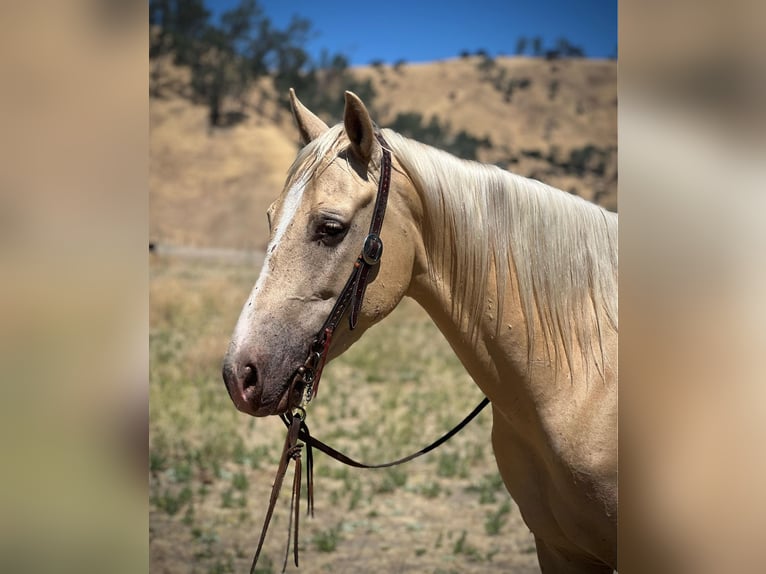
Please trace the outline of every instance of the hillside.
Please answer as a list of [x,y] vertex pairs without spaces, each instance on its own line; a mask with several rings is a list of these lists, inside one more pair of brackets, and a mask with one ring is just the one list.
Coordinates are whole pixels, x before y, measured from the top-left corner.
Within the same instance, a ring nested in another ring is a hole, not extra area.
[[[531,58],[498,58],[493,61],[478,56],[422,64],[362,67],[353,71],[361,79],[371,79],[378,95],[373,103],[377,123],[386,128],[401,112],[418,112],[426,121],[435,116],[454,133],[463,130],[478,138],[488,138],[492,147],[479,150],[479,159],[575,193],[611,209],[617,208],[617,67],[615,61],[576,59],[549,61]],[[286,171],[298,150],[296,133],[289,112],[274,105],[274,93],[265,81],[244,98],[244,107],[232,104],[229,109],[243,112],[242,120],[230,127],[208,131],[206,109],[188,102],[188,78],[184,72],[153,61],[153,67],[164,66],[161,82],[153,79],[153,96],[150,100],[150,240],[162,244],[262,249],[267,242],[266,209],[280,192]],[[325,118],[332,124],[341,118]]]

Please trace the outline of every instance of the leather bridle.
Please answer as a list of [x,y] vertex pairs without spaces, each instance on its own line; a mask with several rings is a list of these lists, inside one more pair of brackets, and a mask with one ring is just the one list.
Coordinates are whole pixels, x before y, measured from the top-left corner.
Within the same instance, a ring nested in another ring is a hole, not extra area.
[[383,250],[383,244],[380,235],[387,204],[391,179],[391,155],[387,144],[381,134],[375,133],[382,148],[381,171],[378,183],[377,194],[369,230],[360,254],[354,264],[353,270],[339,295],[333,308],[314,339],[305,362],[297,371],[293,379],[288,396],[292,396],[292,390],[298,385],[303,385],[303,396],[302,407],[308,404],[316,396],[323,368],[326,361],[332,336],[346,311],[351,307],[348,319],[350,331],[355,329],[366,289],[370,271],[379,264]]
[[344,315],[350,309],[348,317],[350,331],[356,327],[369,278],[369,272],[379,264],[383,251],[383,245],[380,235],[387,204],[391,179],[391,155],[388,144],[377,130],[374,135],[382,147],[381,171],[378,184],[377,195],[369,231],[353,269],[334,306],[312,343],[303,365],[297,369],[288,389],[288,397],[292,397],[295,389],[303,387],[301,404],[289,414],[279,415],[288,431],[271,493],[269,505],[251,567],[252,574],[255,570],[285,474],[291,460],[295,462],[287,545],[283,568],[284,573],[289,556],[290,534],[293,534],[294,564],[298,566],[299,501],[301,489],[301,448],[307,446],[307,511],[312,517],[314,513],[313,478],[313,447],[344,464],[359,468],[382,468],[394,466],[410,461],[438,447],[460,431],[491,402],[485,397],[459,424],[423,449],[397,460],[379,464],[367,464],[359,462],[316,439],[311,435],[305,421],[307,405],[316,397],[323,369],[326,362],[332,337]]

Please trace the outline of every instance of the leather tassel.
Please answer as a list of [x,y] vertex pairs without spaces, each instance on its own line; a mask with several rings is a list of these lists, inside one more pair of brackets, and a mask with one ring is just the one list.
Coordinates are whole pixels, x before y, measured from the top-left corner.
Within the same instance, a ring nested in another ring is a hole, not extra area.
[[[314,497],[313,466],[313,450],[310,442],[306,442],[307,454],[307,514],[313,518],[314,516]],[[308,429],[303,422],[305,429],[308,436]]]
[[294,458],[296,453],[299,455],[302,445],[298,445],[298,437],[300,430],[302,421],[297,417],[293,417],[286,437],[284,447],[271,492],[269,504],[262,529],[259,541],[251,566],[250,573],[253,574],[265,540],[266,535],[283,482],[290,460]]
[[294,475],[294,486],[293,490],[294,508],[294,518],[295,522],[293,548],[294,546],[294,563],[297,568],[299,565],[299,548],[298,544],[299,540],[299,526],[300,504],[302,469],[301,460],[299,456],[296,460]]
[[294,538],[293,551],[294,549],[294,561],[297,568],[298,566],[298,544],[299,522],[299,505],[301,477],[301,464],[300,451],[294,451],[292,458],[295,462],[293,485],[292,488],[290,509],[288,521],[288,536],[285,551],[282,573],[286,571],[288,561],[290,552],[291,538]]

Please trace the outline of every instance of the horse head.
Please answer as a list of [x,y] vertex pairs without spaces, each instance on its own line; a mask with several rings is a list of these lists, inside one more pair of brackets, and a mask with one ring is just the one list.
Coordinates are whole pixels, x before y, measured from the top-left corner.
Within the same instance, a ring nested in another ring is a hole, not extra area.
[[[304,146],[290,170],[282,193],[268,210],[270,239],[260,275],[240,314],[223,366],[223,377],[230,396],[238,409],[255,417],[282,413],[300,404],[303,389],[291,383],[341,293],[364,243],[374,207],[383,152],[367,108],[354,93],[345,92],[344,122],[332,128],[301,104],[291,89],[292,111]],[[401,171],[394,169],[387,210],[380,236],[386,249],[380,263],[371,270],[368,288],[359,312],[358,325],[352,330],[343,322],[333,336],[329,359],[339,355],[361,336],[364,331],[392,311],[409,288],[414,267],[417,205],[412,202],[411,184]]]

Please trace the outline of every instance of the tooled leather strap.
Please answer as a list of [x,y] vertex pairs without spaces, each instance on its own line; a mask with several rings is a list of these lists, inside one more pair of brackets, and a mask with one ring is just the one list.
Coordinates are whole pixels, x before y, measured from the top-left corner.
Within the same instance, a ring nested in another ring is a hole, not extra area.
[[367,284],[369,271],[378,265],[382,256],[383,244],[380,235],[385,214],[390,189],[391,175],[391,156],[387,143],[380,133],[375,134],[382,148],[381,169],[375,203],[368,233],[360,254],[354,264],[354,268],[335,305],[321,329],[320,334],[329,328],[334,331],[346,310],[351,304],[351,311],[349,315],[349,327],[352,331],[356,326],[360,310]]
[[349,320],[349,326],[353,330],[357,324],[359,312],[361,307],[368,282],[369,271],[379,263],[383,252],[383,245],[380,235],[385,214],[390,187],[391,177],[391,158],[387,143],[380,133],[375,134],[382,148],[381,173],[378,184],[378,190],[370,228],[362,249],[362,253],[357,261],[360,267],[356,284]]
[[309,402],[316,396],[322,372],[329,350],[329,343],[343,316],[350,307],[349,318],[349,327],[352,331],[356,326],[368,283],[370,271],[379,264],[383,250],[383,243],[380,237],[390,189],[392,160],[388,144],[380,133],[374,133],[382,148],[381,169],[376,198],[369,230],[360,254],[346,283],[340,293],[333,308],[316,336],[304,365],[297,370],[292,386],[303,383],[305,389],[305,403]]

